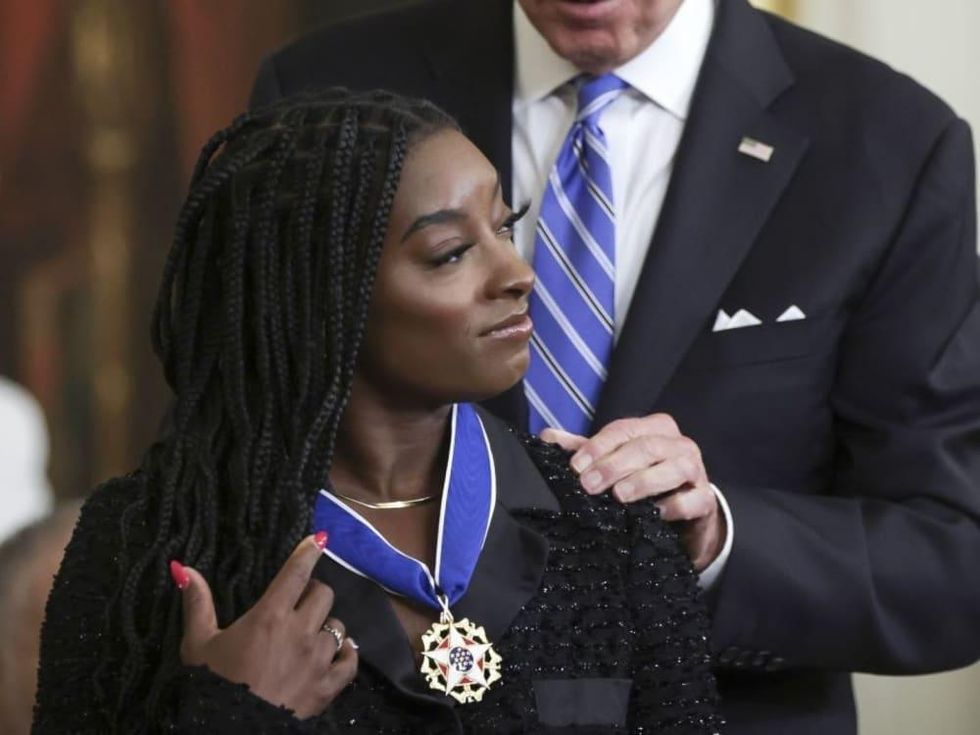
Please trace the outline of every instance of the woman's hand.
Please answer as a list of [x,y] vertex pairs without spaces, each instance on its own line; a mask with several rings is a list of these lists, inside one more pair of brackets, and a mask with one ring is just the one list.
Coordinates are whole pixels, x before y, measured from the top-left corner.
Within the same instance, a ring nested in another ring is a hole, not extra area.
[[[257,603],[227,628],[219,630],[211,591],[205,579],[196,571],[173,561],[171,571],[183,597],[184,633],[180,649],[181,660],[188,666],[205,665],[215,673],[231,681],[248,685],[253,693],[269,702],[292,710],[298,718],[303,719],[322,713],[356,675],[358,660],[355,643],[342,635],[345,629],[340,621],[328,617],[334,598],[331,588],[310,578],[327,536],[322,533],[304,539],[296,548]],[[335,636],[325,626],[340,631],[342,642],[339,651]]]

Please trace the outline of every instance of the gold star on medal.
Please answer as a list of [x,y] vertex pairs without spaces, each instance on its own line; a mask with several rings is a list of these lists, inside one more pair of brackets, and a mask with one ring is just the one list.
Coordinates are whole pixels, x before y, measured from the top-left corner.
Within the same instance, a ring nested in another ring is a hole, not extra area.
[[500,658],[488,641],[482,627],[473,625],[467,618],[456,621],[435,624],[423,637],[423,657],[422,672],[428,680],[431,687],[464,703],[481,700],[484,693],[494,681],[500,678],[499,668]]

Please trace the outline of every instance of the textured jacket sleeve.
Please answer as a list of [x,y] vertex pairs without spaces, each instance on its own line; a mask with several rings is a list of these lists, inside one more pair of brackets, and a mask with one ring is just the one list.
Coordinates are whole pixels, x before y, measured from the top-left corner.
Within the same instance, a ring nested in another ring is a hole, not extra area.
[[[34,735],[102,734],[116,730],[124,732],[231,733],[309,733],[309,725],[296,719],[289,711],[273,706],[250,693],[244,685],[233,684],[202,667],[182,667],[177,670],[170,703],[160,721],[148,722],[141,711],[123,712],[122,721],[111,722],[104,703],[114,701],[115,691],[105,691],[101,697],[94,676],[104,655],[105,613],[115,585],[115,563],[120,515],[142,485],[131,478],[110,481],[96,490],[84,506],[48,600],[42,632],[39,677],[33,731]],[[122,642],[110,642],[110,657],[121,654]]]
[[839,452],[828,495],[804,495],[763,487],[743,487],[716,477],[730,504],[738,533],[714,603],[714,637],[722,664],[737,665],[754,657],[771,660],[772,667],[867,671],[890,674],[911,674],[966,665],[980,657],[980,318],[971,136],[964,122],[954,119],[937,139],[909,197],[902,222],[869,287],[851,317],[840,348],[835,380],[830,397]]
[[697,578],[674,530],[662,519],[652,498],[623,506],[608,496],[588,497],[569,465],[570,454],[555,445],[549,445],[533,437],[523,437],[527,451],[566,508],[601,508],[601,531],[610,543],[609,552],[619,555],[630,615],[631,639],[629,670],[632,682],[627,726],[630,732],[673,733],[718,733],[723,723],[718,713],[719,700],[711,663],[709,644],[710,622]]
[[673,530],[661,519],[657,508],[652,501],[642,501],[626,507],[629,541],[627,582],[634,612],[635,640],[632,663],[634,684],[630,710],[631,730],[647,729],[660,733],[717,733],[723,721],[717,716],[718,696],[712,671],[708,640],[710,624],[696,575]]

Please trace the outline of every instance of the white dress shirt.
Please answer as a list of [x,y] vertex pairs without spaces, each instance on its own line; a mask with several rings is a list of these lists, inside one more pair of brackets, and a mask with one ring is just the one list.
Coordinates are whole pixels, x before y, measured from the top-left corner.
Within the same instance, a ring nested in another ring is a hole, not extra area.
[[[715,12],[714,0],[684,0],[666,28],[648,48],[613,72],[631,86],[603,111],[599,120],[609,149],[616,220],[615,266],[615,336],[620,333],[661,211],[698,76],[711,33]],[[557,54],[536,30],[517,1],[514,6],[515,75],[513,109],[513,205],[531,204],[530,212],[515,228],[515,243],[525,260],[533,262],[535,223],[548,176],[576,114],[576,92],[571,82],[581,71]],[[729,528],[723,552],[699,577],[703,587],[711,586],[720,574],[731,550],[734,535],[730,511],[721,493],[715,488]]]

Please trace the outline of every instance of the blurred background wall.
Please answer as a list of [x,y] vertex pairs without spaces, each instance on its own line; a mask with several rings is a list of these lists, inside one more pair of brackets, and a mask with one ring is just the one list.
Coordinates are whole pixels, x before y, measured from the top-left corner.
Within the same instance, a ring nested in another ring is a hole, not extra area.
[[[228,0],[0,0],[0,281],[0,376],[27,388],[15,401],[29,419],[40,405],[50,433],[47,476],[0,486],[0,515],[11,516],[16,504],[45,509],[50,498],[22,502],[13,496],[33,484],[60,501],[85,495],[97,481],[132,468],[156,432],[168,395],[149,347],[148,322],[158,278],[186,181],[201,143],[243,108],[261,55],[316,24],[407,0],[281,0],[259,3]],[[876,56],[930,86],[980,131],[980,43],[980,4],[975,0],[760,0],[755,3]],[[903,679],[857,677],[862,731],[865,735],[920,733],[963,735],[980,733],[980,666],[951,674]],[[6,410],[0,393],[0,415]]]

